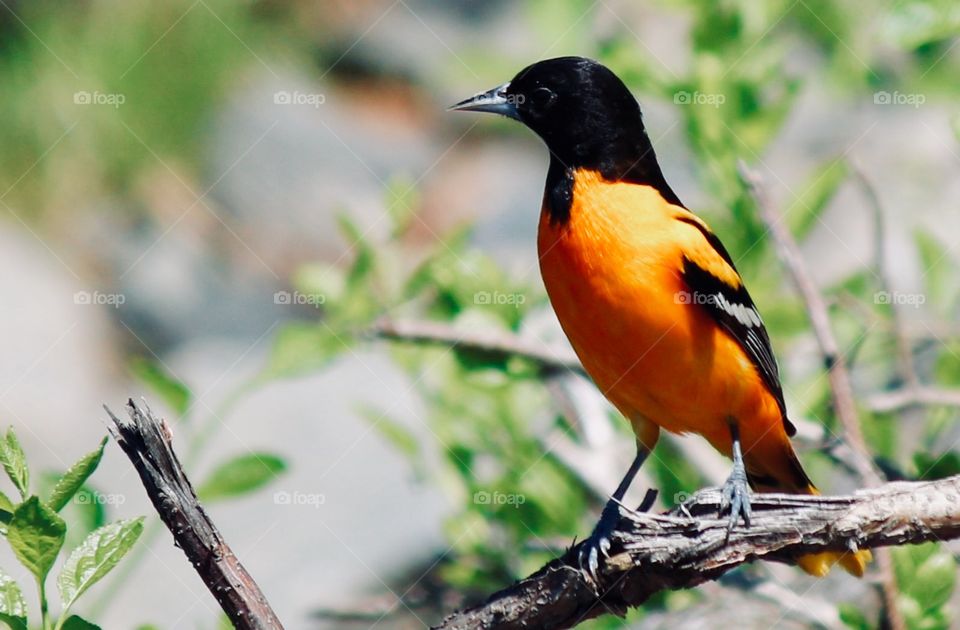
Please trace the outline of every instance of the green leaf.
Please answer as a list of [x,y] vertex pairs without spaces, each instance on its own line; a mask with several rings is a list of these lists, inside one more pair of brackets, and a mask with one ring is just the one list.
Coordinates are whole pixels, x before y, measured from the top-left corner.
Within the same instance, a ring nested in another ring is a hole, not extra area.
[[914,463],[916,467],[919,480],[933,480],[946,478],[960,473],[960,454],[956,451],[950,451],[938,456],[924,452],[919,452],[914,455]]
[[808,182],[801,187],[802,192],[788,208],[786,214],[792,232],[801,240],[808,234],[818,221],[843,182],[848,178],[850,171],[848,163],[841,159],[831,159],[817,168]]
[[921,263],[921,277],[924,282],[924,289],[929,295],[929,302],[949,303],[955,286],[954,259],[949,250],[940,239],[922,230],[917,230],[914,236]]
[[16,508],[8,526],[7,538],[17,558],[39,581],[43,581],[55,561],[64,541],[66,525],[56,512],[41,502],[37,496],[31,496]]
[[19,586],[12,577],[0,571],[0,621],[4,622],[14,630],[27,630],[27,614],[25,601]]
[[143,530],[143,516],[109,524],[91,533],[68,557],[58,577],[61,600],[65,611],[70,608],[79,596],[113,569],[136,542]]
[[354,250],[355,256],[346,277],[347,289],[357,289],[364,285],[375,268],[376,258],[375,248],[367,239],[363,231],[346,215],[339,215],[337,218],[340,229],[350,249]]
[[265,453],[253,453],[236,457],[219,465],[199,488],[197,496],[208,501],[247,494],[267,484],[287,469],[286,461],[276,455]]
[[841,603],[838,607],[840,617],[842,622],[848,627],[854,630],[870,630],[874,626],[868,620],[865,614],[853,604]]
[[[934,52],[937,43],[952,40],[960,26],[960,15],[951,10],[956,5],[948,1],[923,0],[919,1],[894,3],[890,5],[882,23],[882,30],[879,36],[885,42],[906,49],[919,49],[929,46]],[[932,64],[927,70],[933,70],[936,64]]]
[[4,523],[8,523],[15,509],[15,505],[7,495],[0,490],[0,522]]
[[102,457],[104,448],[109,438],[104,437],[99,444],[98,448],[84,456],[70,467],[57,482],[46,504],[58,513],[74,496],[80,489],[84,483],[96,469]]
[[0,613],[0,622],[6,623],[6,626],[12,630],[29,630],[25,620],[2,613]]
[[412,431],[395,420],[391,419],[386,413],[372,406],[362,406],[359,411],[363,418],[367,420],[371,428],[375,430],[396,449],[413,461],[417,461],[419,453],[419,441]]
[[262,377],[267,378],[289,377],[322,367],[340,352],[347,349],[346,343],[352,341],[347,337],[338,337],[334,335],[322,325],[311,323],[293,323],[285,325],[278,333],[269,360]]
[[392,234],[394,238],[401,236],[409,227],[415,216],[415,212],[420,202],[416,184],[408,178],[394,177],[387,184],[385,192],[385,204],[392,223]]
[[192,395],[188,387],[182,382],[171,374],[161,365],[155,362],[144,359],[135,359],[130,366],[132,373],[158,396],[179,416],[185,415],[191,403]]
[[956,580],[957,564],[952,555],[939,547],[937,552],[920,564],[915,573],[909,591],[925,611],[935,610],[945,605],[949,600],[953,592]]
[[83,619],[76,615],[71,615],[62,626],[62,630],[100,630],[100,627]]
[[296,271],[292,279],[293,286],[303,294],[321,296],[324,304],[332,304],[340,302],[344,297],[346,278],[343,270],[334,265],[319,263],[311,263],[303,266]]
[[0,462],[19,492],[22,498],[26,498],[29,491],[29,473],[24,452],[20,446],[12,427],[9,427],[5,437],[0,438]]

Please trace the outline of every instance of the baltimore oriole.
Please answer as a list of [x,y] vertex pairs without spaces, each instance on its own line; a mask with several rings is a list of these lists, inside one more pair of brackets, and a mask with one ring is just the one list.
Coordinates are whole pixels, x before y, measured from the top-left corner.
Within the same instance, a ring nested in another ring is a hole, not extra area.
[[[788,419],[777,365],[766,328],[726,248],[703,220],[686,208],[665,180],[644,126],[639,105],[622,81],[601,63],[585,58],[565,57],[533,63],[504,84],[455,105],[451,109],[497,113],[522,122],[541,137],[551,153],[538,229],[538,252],[541,272],[552,306],[583,366],[606,397],[632,423],[638,453],[590,537],[585,561],[594,576],[600,556],[609,550],[609,536],[618,519],[620,502],[636,473],[657,442],[661,428],[676,433],[697,433],[734,461],[732,473],[723,488],[724,510],[729,508],[731,529],[742,516],[748,526],[750,516],[749,486],[756,491],[818,494],[789,442],[796,429]],[[861,576],[871,555],[865,551],[816,553],[797,559],[806,572],[822,577],[837,562],[854,575]]]

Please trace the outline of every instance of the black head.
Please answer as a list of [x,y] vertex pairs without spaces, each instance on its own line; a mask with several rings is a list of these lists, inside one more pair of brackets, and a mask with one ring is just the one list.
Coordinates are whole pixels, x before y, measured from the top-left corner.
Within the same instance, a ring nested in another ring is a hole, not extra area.
[[[508,83],[454,105],[451,109],[497,113],[522,122],[542,138],[551,152],[552,160],[564,169],[587,168],[600,171],[606,179],[634,181],[664,188],[668,191],[643,124],[639,105],[624,83],[610,70],[598,62],[583,57],[563,57],[538,62],[522,70]],[[668,196],[679,202],[670,190]]]

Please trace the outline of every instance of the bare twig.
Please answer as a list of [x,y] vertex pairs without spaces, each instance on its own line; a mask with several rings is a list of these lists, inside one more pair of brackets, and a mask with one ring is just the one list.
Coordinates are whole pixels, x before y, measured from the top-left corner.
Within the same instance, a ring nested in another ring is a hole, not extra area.
[[[750,171],[742,161],[739,165],[740,174],[755,200],[758,210],[772,237],[777,254],[792,277],[803,300],[828,373],[835,410],[846,440],[856,455],[854,462],[862,482],[871,487],[879,486],[882,478],[874,466],[861,428],[849,371],[831,327],[826,301],[807,270],[797,242],[774,208],[762,185],[759,175]],[[892,558],[888,551],[882,549],[877,555],[886,620],[891,630],[904,630],[905,623],[898,607],[898,593]]]
[[257,584],[241,564],[199,503],[193,488],[172,448],[170,429],[162,419],[157,418],[145,404],[141,407],[129,399],[126,407],[131,421],[120,420],[109,408],[104,407],[111,418],[110,432],[134,465],[152,503],[174,538],[175,544],[182,549],[193,566],[235,627],[245,630],[282,630],[282,626]]
[[874,411],[881,412],[892,412],[920,406],[931,406],[960,407],[960,390],[921,385],[901,388],[871,396],[866,401],[869,408]]
[[874,265],[877,270],[881,292],[889,296],[893,322],[893,330],[897,351],[897,368],[903,382],[909,387],[920,385],[913,359],[913,350],[909,341],[902,312],[897,300],[893,299],[894,294],[891,273],[885,253],[886,239],[886,221],[879,196],[866,174],[854,163],[852,170],[866,197],[874,219]]
[[545,373],[554,373],[573,372],[585,376],[584,369],[573,352],[564,347],[548,347],[544,345],[513,334],[490,330],[466,331],[441,322],[413,320],[397,321],[382,317],[370,330],[371,334],[387,339],[409,342],[429,343],[492,354],[503,357],[521,357],[537,363]]
[[843,497],[758,494],[752,497],[753,514],[751,528],[735,528],[727,539],[727,519],[717,519],[721,495],[714,489],[701,491],[683,506],[693,517],[686,517],[679,507],[664,515],[623,512],[614,537],[609,559],[602,567],[597,589],[581,571],[577,560],[581,543],[524,580],[491,596],[486,602],[448,617],[437,627],[445,630],[485,628],[566,628],[606,613],[621,614],[662,590],[688,588],[716,578],[739,565],[757,559],[789,561],[799,555],[829,550],[840,551],[960,537],[960,475],[933,482],[896,482]]
[[858,166],[854,164],[853,171],[869,203],[875,221],[875,262],[880,280],[880,289],[889,299],[893,324],[893,334],[897,350],[897,366],[902,385],[897,389],[872,396],[867,402],[872,410],[881,412],[900,411],[918,406],[960,406],[960,390],[926,386],[920,381],[914,360],[914,352],[901,306],[896,299],[887,258],[884,254],[885,241],[885,219],[880,198],[871,180]]

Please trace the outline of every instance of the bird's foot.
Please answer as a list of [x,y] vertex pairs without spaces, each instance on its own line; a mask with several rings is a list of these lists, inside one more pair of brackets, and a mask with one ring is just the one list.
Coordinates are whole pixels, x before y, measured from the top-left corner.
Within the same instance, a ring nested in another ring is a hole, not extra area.
[[721,517],[728,508],[730,512],[730,518],[727,530],[728,537],[742,515],[745,526],[750,527],[751,506],[749,495],[750,491],[745,468],[741,462],[735,462],[733,471],[723,486],[721,496],[720,513]]
[[620,503],[614,499],[610,499],[604,508],[599,520],[590,536],[582,544],[579,551],[579,564],[582,571],[588,575],[595,585],[599,584],[597,577],[601,558],[609,558],[609,551],[611,544],[610,537],[615,530],[620,516]]

